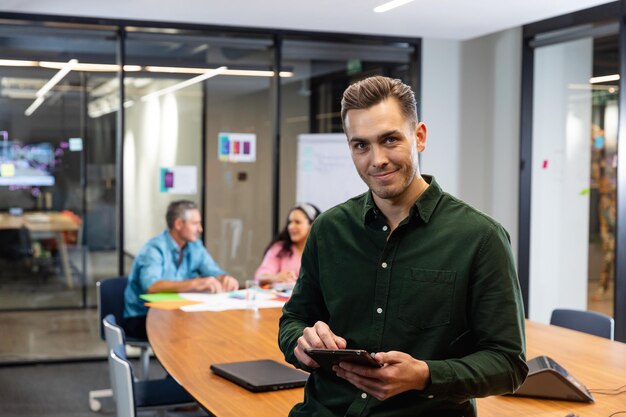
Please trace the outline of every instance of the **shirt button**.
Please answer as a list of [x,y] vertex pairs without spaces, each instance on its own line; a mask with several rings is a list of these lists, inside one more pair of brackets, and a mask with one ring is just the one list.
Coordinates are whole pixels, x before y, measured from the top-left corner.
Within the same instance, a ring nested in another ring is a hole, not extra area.
[[387,268],[388,264],[385,262],[383,262],[381,266],[383,267],[381,268]]
[[388,226],[386,225],[384,226],[383,226],[382,230],[385,231],[389,230],[388,229]]
[[366,399],[367,398],[367,394],[366,393],[362,393],[361,396],[362,399]]
[[384,311],[383,310],[382,308],[377,308],[377,310],[376,310],[378,314],[380,314]]

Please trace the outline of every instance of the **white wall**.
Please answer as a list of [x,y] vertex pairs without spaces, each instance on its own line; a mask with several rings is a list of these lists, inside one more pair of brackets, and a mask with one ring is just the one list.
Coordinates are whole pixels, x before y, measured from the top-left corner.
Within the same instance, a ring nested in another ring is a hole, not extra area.
[[428,127],[426,150],[421,156],[421,164],[420,168],[422,173],[434,175],[444,190],[456,196],[460,195],[460,138],[462,130],[460,124],[460,81],[461,75],[460,64],[461,42],[457,41],[424,39],[423,44],[422,85],[422,114],[418,116]]
[[[200,189],[196,195],[179,195],[160,192],[160,168],[178,165],[192,165],[197,167],[198,171],[197,183],[200,187],[201,137],[201,92],[199,84],[144,102],[137,98],[134,105],[126,109],[126,128],[124,142],[124,217],[124,247],[126,252],[135,255],[146,241],[166,228],[165,215],[168,204],[173,200],[186,199],[199,203]],[[157,81],[151,87],[153,91],[171,84],[171,81]]]
[[521,27],[462,42],[443,40],[425,39],[423,43],[422,90],[422,119],[429,129],[426,152],[422,156],[422,173],[433,174],[444,189],[498,220],[510,233],[514,254],[517,254],[518,217],[519,145],[519,126],[521,91]]

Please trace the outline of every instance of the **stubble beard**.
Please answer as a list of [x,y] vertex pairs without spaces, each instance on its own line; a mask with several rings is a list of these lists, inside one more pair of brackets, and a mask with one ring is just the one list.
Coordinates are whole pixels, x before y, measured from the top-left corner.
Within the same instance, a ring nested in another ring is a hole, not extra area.
[[394,183],[387,186],[381,186],[375,185],[375,180],[367,181],[362,175],[361,177],[375,196],[381,199],[392,199],[399,197],[407,191],[417,176],[418,170],[417,165],[413,165],[411,170],[405,168],[396,173],[402,176],[402,180],[401,184],[396,184]]

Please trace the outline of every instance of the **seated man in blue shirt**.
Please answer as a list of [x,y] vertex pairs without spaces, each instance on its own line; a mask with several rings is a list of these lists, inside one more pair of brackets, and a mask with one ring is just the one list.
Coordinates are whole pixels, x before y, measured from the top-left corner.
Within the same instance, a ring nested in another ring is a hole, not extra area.
[[147,338],[145,325],[148,308],[144,306],[144,302],[139,296],[146,293],[177,292],[205,292],[214,293],[237,290],[239,286],[238,281],[224,272],[211,257],[197,236],[202,232],[201,216],[196,204],[190,201],[181,200],[170,203],[166,215],[167,229],[147,242],[140,251],[134,261],[125,292],[125,303],[123,327],[127,335],[140,338]]

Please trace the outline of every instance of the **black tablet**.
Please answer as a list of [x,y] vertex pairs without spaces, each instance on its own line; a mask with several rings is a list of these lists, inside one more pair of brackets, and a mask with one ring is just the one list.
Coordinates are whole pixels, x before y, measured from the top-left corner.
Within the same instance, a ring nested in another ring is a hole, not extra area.
[[359,349],[314,349],[310,348],[305,350],[306,353],[319,364],[321,368],[332,373],[332,366],[340,362],[344,361],[375,368],[382,367],[367,351]]

